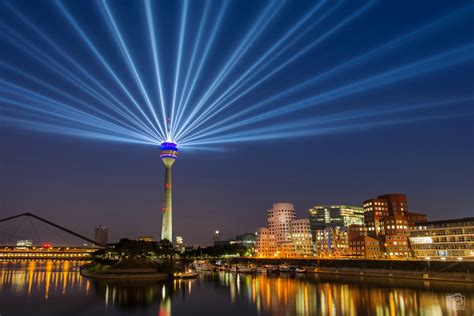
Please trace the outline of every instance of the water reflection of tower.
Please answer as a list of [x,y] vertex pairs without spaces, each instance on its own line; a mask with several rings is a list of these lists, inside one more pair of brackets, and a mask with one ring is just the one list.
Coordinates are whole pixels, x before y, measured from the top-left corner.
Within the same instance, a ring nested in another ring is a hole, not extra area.
[[171,303],[171,297],[174,291],[173,284],[169,282],[140,281],[134,282],[120,282],[98,281],[93,280],[91,283],[97,296],[102,297],[106,303],[123,310],[135,311],[136,310],[146,310],[153,304],[159,303],[160,315],[171,315],[169,314],[161,314],[161,309],[170,311]]
[[158,315],[161,316],[171,316],[171,300],[170,295],[167,295],[166,290],[165,284],[163,284],[162,289],[162,298],[159,309]]

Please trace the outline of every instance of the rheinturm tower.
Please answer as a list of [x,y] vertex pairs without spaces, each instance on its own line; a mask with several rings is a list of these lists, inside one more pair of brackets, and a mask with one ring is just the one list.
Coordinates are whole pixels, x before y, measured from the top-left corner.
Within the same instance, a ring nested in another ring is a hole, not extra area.
[[161,239],[167,239],[172,242],[172,182],[171,169],[178,155],[178,151],[177,144],[172,142],[162,142],[160,148],[160,157],[165,167],[165,179],[164,202],[162,212],[163,215],[162,220],[162,228]]

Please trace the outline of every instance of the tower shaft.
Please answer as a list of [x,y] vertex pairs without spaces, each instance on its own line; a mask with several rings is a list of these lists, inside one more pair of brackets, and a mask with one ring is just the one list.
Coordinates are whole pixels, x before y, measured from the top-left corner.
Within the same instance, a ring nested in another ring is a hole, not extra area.
[[172,243],[172,190],[171,169],[175,161],[178,156],[178,149],[176,144],[172,142],[163,142],[160,146],[160,157],[165,167],[165,182],[164,199],[164,203],[162,211],[162,228],[161,239],[167,239]]
[[172,243],[172,182],[171,169],[171,165],[165,165],[165,182],[164,199],[164,203],[162,211],[162,228],[161,239],[167,239]]

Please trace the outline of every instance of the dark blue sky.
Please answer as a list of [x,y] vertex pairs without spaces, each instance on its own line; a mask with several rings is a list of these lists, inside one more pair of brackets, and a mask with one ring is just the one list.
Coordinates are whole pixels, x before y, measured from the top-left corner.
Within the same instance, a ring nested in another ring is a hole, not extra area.
[[[474,205],[473,82],[474,65],[472,57],[458,62],[456,56],[438,60],[440,69],[429,63],[430,71],[410,76],[383,86],[376,86],[382,77],[355,94],[343,89],[333,99],[230,131],[243,134],[250,129],[272,126],[344,113],[382,110],[381,114],[331,124],[326,127],[347,129],[321,134],[308,132],[295,137],[212,145],[216,151],[183,149],[174,169],[174,234],[183,236],[187,243],[208,243],[217,228],[225,237],[254,230],[266,224],[266,211],[276,201],[294,202],[299,217],[306,217],[308,208],[316,204],[341,203],[360,205],[363,200],[385,193],[404,193],[408,195],[410,210],[427,213],[431,219],[471,216]],[[19,69],[113,116],[114,112],[102,107],[89,95],[15,45],[21,39],[43,50],[50,57],[80,77],[79,70],[63,59],[10,9],[16,10],[124,103],[129,102],[125,94],[53,3],[49,1],[0,1],[1,36],[0,118],[7,118],[0,127],[0,217],[30,211],[91,236],[95,225],[102,224],[109,227],[112,238],[160,235],[164,172],[156,146],[89,139],[35,131],[35,123],[46,121],[61,125],[60,121],[45,114],[34,116],[28,111],[12,111],[12,104],[2,98],[24,101],[21,96],[10,94],[8,82],[67,103],[65,99],[31,82],[12,70]],[[389,1],[376,4],[323,40],[319,44],[207,122],[206,127],[290,88],[446,16],[452,16],[434,27],[356,65],[267,105],[235,121],[240,122],[259,114],[385,73],[474,43],[473,8],[470,1]],[[232,55],[239,43],[271,2],[231,1],[188,105],[191,110]],[[109,4],[154,105],[159,103],[143,1],[116,1]],[[134,96],[146,107],[133,78],[98,5],[88,1],[64,1],[64,5]],[[242,56],[208,102],[215,100],[314,6],[313,2],[298,1],[285,4]],[[166,103],[171,104],[178,52],[180,17],[183,2],[155,1],[153,5]],[[258,80],[299,53],[368,2],[329,2],[289,39],[294,38],[325,13],[334,11],[258,74],[249,84]],[[205,2],[197,1],[190,4],[181,62],[181,81],[189,68],[196,34]],[[222,2],[211,0],[202,43],[208,39]],[[414,111],[394,112],[399,106],[429,104]],[[440,106],[429,106],[437,102],[467,98],[471,100]],[[11,117],[29,119],[27,124],[12,123]],[[355,123],[359,128],[346,128]],[[402,68],[400,76],[408,75]]]

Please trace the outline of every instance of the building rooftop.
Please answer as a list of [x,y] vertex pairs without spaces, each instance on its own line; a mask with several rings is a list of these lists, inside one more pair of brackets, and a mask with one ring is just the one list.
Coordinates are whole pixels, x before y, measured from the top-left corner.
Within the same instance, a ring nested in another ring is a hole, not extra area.
[[474,217],[466,217],[464,218],[453,219],[441,220],[434,221],[420,222],[416,222],[415,225],[420,226],[426,226],[433,225],[446,224],[461,223],[470,222],[474,222]]

